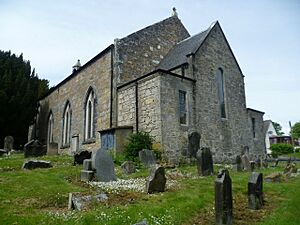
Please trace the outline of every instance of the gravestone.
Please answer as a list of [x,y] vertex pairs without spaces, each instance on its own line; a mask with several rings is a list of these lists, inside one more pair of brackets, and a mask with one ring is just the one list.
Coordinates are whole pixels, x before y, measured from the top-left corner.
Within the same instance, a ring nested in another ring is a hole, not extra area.
[[153,151],[152,150],[144,149],[139,152],[139,159],[142,164],[147,168],[148,168],[156,164],[156,158]]
[[204,148],[200,148],[202,149],[197,152],[197,167],[199,176],[206,176],[213,175],[213,162],[212,155],[210,150],[211,149],[206,147]]
[[260,209],[263,205],[263,177],[262,173],[252,172],[249,178],[248,185],[248,205],[250,209]]
[[7,154],[7,151],[3,149],[0,149],[0,156],[4,156],[2,155]]
[[4,139],[4,150],[7,152],[9,152],[13,149],[14,139],[12,136],[6,136]]
[[101,148],[95,152],[95,153],[92,158],[92,168],[96,170],[96,177],[99,181],[104,182],[116,181],[117,179],[116,175],[115,174],[115,169],[113,160],[111,155],[108,151]]
[[47,147],[46,146],[41,144],[38,140],[31,140],[31,141],[25,144],[24,147],[24,156],[25,158],[30,157],[36,157],[46,155],[47,151]]
[[243,170],[250,171],[251,169],[250,162],[248,156],[245,154],[244,153],[241,157],[243,168]]
[[250,161],[250,166],[252,173],[255,169],[256,163],[254,162],[256,161]]
[[238,155],[236,157],[236,171],[240,172],[241,171],[243,170],[243,166],[241,157],[242,156]]
[[232,197],[232,185],[231,178],[230,178],[228,170],[222,168],[219,172],[215,181],[215,206],[216,224],[219,225],[224,225],[222,224],[231,225],[232,223],[233,218]]
[[278,172],[273,172],[275,173],[272,173],[265,177],[265,182],[281,182],[282,178],[282,174]]
[[47,155],[51,156],[54,155],[58,155],[58,143],[51,142],[53,143],[48,143],[47,146]]
[[81,151],[74,154],[74,165],[79,164],[81,165],[85,159],[91,159],[91,157],[92,153],[88,151],[84,150]]
[[51,168],[52,166],[51,162],[50,161],[40,160],[28,160],[23,163],[22,169],[28,169],[32,170],[30,169],[43,168]]
[[78,152],[79,150],[79,136],[80,135],[76,134],[72,136],[71,148],[71,152],[74,154]]
[[131,161],[124,161],[126,162],[122,163],[121,168],[123,173],[126,174],[130,174],[135,173],[136,169],[136,168],[133,162]]
[[188,135],[188,149],[187,156],[190,158],[194,157],[195,159],[197,156],[197,151],[199,150],[200,144],[201,135],[197,132],[192,132],[192,133]]
[[83,162],[83,170],[81,170],[81,181],[87,182],[93,180],[95,172],[93,171],[92,166],[92,159],[84,159]]
[[166,181],[165,172],[165,168],[161,166],[156,166],[151,169],[150,174],[146,183],[146,192],[150,194],[156,192],[163,192],[165,191]]

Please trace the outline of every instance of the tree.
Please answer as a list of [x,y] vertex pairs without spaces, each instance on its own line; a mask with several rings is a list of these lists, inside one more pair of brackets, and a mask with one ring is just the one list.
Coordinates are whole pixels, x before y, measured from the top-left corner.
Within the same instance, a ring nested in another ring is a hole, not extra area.
[[300,121],[296,123],[291,127],[291,132],[290,132],[292,137],[295,139],[299,139],[300,137]]
[[282,127],[279,123],[275,122],[272,122],[273,125],[275,129],[277,135],[279,135],[279,136],[284,134],[284,132],[282,132]]

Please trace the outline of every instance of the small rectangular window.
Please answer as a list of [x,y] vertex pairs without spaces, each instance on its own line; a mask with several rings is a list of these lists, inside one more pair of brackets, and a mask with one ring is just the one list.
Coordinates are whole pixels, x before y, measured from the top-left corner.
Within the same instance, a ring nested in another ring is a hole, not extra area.
[[179,91],[179,110],[180,124],[187,124],[187,107],[186,96],[186,92],[184,91]]
[[253,138],[257,137],[256,136],[255,129],[256,124],[255,123],[255,118],[252,118],[252,128]]

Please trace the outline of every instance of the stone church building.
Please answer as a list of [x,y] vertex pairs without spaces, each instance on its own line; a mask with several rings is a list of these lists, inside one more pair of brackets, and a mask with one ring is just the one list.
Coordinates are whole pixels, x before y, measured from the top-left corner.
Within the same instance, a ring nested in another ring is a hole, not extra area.
[[191,132],[198,132],[201,136],[200,145],[211,149],[215,161],[226,161],[234,159],[236,155],[241,153],[241,149],[248,145],[250,157],[263,154],[265,148],[263,130],[263,112],[246,108],[244,81],[244,76],[221,28],[219,22],[215,22],[207,29],[193,36],[190,35],[176,14],[168,18],[129,35],[121,39],[115,39],[114,44],[109,46],[85,64],[81,66],[79,62],[75,65],[72,73],[60,83],[49,91],[47,95],[39,100],[37,114],[34,125],[30,128],[29,139],[36,138],[48,147],[48,152],[67,153],[71,154],[79,149],[94,151],[101,147],[114,149],[118,152],[122,150],[122,146],[129,133],[140,131],[149,132],[163,152],[163,156],[170,162],[176,164],[186,155],[189,141],[188,137]]

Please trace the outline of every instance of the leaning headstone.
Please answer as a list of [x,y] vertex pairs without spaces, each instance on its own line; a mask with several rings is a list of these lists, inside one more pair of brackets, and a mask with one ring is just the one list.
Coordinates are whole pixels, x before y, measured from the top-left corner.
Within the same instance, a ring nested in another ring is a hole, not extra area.
[[6,150],[6,152],[9,152],[13,149],[14,139],[12,136],[6,136],[4,139],[4,150]]
[[188,135],[188,150],[187,155],[190,159],[192,157],[196,158],[197,156],[197,151],[199,150],[200,144],[200,139],[201,137],[199,133],[197,132],[192,132],[192,133]]
[[243,166],[242,162],[241,157],[242,156],[238,155],[236,157],[236,171],[240,172],[241,171],[243,170]]
[[149,168],[156,164],[156,158],[153,151],[152,150],[144,149],[139,152],[139,159],[142,164],[147,168]]
[[31,140],[31,141],[25,144],[24,147],[24,156],[25,158],[30,157],[36,157],[46,155],[47,151],[47,147],[46,146],[41,144],[38,140]]
[[250,209],[260,209],[263,205],[263,177],[262,173],[252,172],[249,178],[248,185],[248,205]]
[[206,176],[213,175],[213,162],[212,155],[210,149],[211,148],[200,148],[202,149],[197,152],[197,167],[199,176]]
[[28,169],[32,170],[30,169],[43,168],[51,168],[52,166],[51,162],[50,161],[40,160],[28,160],[23,163],[22,169]]
[[243,170],[250,171],[251,169],[250,162],[248,157],[247,154],[243,154],[241,157],[243,168]]
[[146,192],[150,194],[156,192],[163,192],[165,191],[166,181],[165,172],[165,168],[161,166],[155,166],[157,167],[153,167],[150,172],[150,176],[148,178],[146,185]]
[[69,193],[69,200],[68,209],[70,210],[74,209],[80,211],[87,207],[88,205],[92,203],[93,199],[93,197],[89,195],[90,196],[79,196],[79,194],[75,193]]
[[124,161],[126,162],[122,163],[121,168],[123,173],[126,174],[130,174],[135,173],[136,169],[135,164],[131,161]]
[[81,165],[85,159],[90,159],[92,154],[91,152],[84,150],[81,151],[74,154],[74,165],[79,164]]
[[232,197],[232,185],[231,178],[230,178],[228,170],[224,169],[220,170],[215,181],[215,206],[216,224],[219,225],[231,225],[232,223],[233,218]]
[[111,154],[106,150],[99,148],[95,153],[92,158],[92,168],[96,170],[96,177],[99,181],[104,182],[116,181],[117,179],[116,175],[115,174],[115,169],[113,160]]

